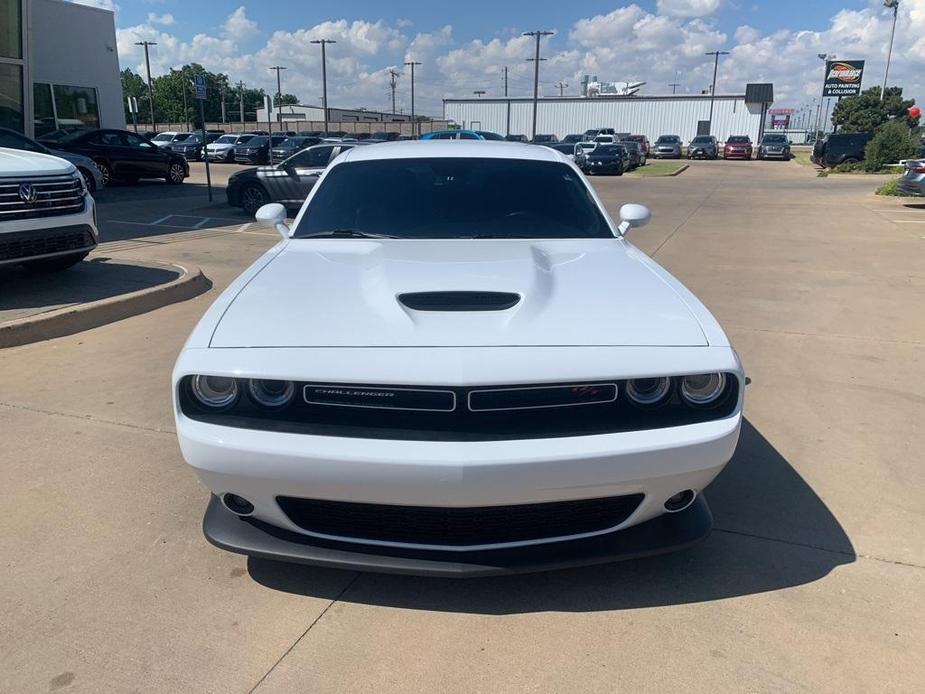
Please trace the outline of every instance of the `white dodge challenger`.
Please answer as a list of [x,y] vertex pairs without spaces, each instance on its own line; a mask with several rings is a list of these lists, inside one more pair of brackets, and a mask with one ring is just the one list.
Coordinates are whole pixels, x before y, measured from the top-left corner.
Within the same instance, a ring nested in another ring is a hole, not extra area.
[[204,535],[219,548],[258,557],[372,571],[464,577],[530,571],[643,556],[685,547],[707,536],[713,520],[702,492],[730,460],[739,436],[745,380],[739,358],[716,320],[689,291],[624,237],[629,228],[645,225],[650,213],[639,205],[624,205],[618,227],[576,166],[551,148],[511,143],[435,141],[390,143],[355,148],[335,160],[323,174],[290,228],[280,205],[266,205],[256,215],[284,238],[225,289],[195,328],[174,366],[173,395],[180,448],[212,494],[204,519]]

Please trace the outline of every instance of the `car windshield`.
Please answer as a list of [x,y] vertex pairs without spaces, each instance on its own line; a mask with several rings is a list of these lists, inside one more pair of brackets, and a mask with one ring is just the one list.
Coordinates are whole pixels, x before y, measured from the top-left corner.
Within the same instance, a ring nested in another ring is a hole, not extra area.
[[662,136],[658,138],[657,143],[666,144],[676,144],[680,142],[680,138],[677,136]]
[[175,136],[173,134],[165,133],[161,133],[154,137],[152,141],[157,142],[168,142],[173,140]]
[[742,136],[732,136],[728,138],[727,143],[734,144],[747,144],[750,142],[748,137]]
[[231,144],[237,142],[237,137],[233,135],[225,135],[218,138],[215,142],[219,144],[224,143]]
[[764,143],[787,143],[787,137],[782,135],[768,135],[764,137]]
[[696,137],[692,140],[692,144],[712,144],[712,137],[700,136]]
[[351,162],[334,166],[321,182],[302,215],[293,237],[352,235],[383,235],[406,239],[525,238],[612,238],[613,234],[582,178],[565,163],[518,159],[484,158],[407,158]]
[[616,145],[599,145],[593,152],[594,157],[595,156],[601,155],[612,156],[617,154],[623,149]]
[[240,136],[236,139],[237,144],[244,144],[252,141],[256,139],[254,135],[243,135],[245,136]]
[[181,134],[177,134],[174,138],[174,141],[184,141],[188,140],[191,136],[191,134],[189,133],[179,133]]
[[476,131],[482,138],[486,140],[497,141],[503,141],[504,137],[498,134],[492,132],[486,131]]

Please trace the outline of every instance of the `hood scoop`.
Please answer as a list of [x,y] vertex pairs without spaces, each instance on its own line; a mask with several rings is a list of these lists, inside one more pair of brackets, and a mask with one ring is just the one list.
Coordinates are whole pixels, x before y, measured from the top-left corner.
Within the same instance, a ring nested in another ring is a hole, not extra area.
[[435,291],[427,292],[404,293],[397,296],[398,301],[407,308],[418,311],[449,312],[502,311],[512,308],[521,301],[521,295],[514,293],[478,291]]

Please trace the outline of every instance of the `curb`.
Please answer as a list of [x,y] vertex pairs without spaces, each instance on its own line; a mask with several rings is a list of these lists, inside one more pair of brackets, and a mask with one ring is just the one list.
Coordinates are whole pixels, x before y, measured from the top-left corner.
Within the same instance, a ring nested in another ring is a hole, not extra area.
[[691,164],[684,164],[672,173],[666,175],[670,177],[678,176],[689,168]]
[[158,309],[165,306],[187,300],[206,292],[212,287],[212,283],[198,267],[193,270],[168,262],[167,267],[180,271],[180,277],[168,283],[109,298],[59,309],[37,315],[10,321],[0,325],[0,348],[13,347],[74,334]]

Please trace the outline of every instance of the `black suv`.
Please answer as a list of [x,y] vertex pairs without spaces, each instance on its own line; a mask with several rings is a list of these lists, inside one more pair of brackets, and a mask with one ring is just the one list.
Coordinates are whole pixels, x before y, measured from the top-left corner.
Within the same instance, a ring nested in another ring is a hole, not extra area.
[[873,138],[873,133],[832,133],[815,143],[811,160],[821,167],[831,168],[843,163],[855,163],[864,160],[866,144]]

